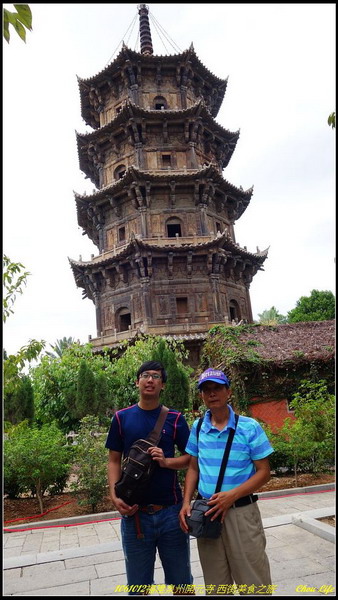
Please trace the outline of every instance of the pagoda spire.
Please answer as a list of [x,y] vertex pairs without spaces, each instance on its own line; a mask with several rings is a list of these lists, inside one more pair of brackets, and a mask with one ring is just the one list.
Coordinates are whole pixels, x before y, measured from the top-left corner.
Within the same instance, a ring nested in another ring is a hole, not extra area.
[[140,4],[138,7],[138,12],[140,17],[139,21],[140,31],[140,44],[141,54],[149,55],[153,55],[153,49],[152,42],[151,33],[148,15],[149,9],[146,4]]

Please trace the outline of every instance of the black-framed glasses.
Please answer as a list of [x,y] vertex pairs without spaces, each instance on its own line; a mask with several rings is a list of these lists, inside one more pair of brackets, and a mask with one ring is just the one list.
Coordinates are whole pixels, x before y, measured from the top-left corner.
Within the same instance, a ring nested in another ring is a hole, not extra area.
[[147,372],[144,372],[140,374],[140,378],[145,379],[149,379],[151,378],[155,380],[159,380],[163,377],[161,375],[157,374],[151,374]]

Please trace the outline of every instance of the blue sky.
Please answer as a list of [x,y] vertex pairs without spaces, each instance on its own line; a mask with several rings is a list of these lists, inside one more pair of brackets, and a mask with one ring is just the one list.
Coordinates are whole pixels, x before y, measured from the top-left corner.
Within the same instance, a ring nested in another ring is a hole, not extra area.
[[[155,54],[176,53],[167,39],[172,39],[180,50],[186,50],[192,42],[201,62],[219,78],[229,78],[226,94],[216,121],[225,128],[234,131],[241,129],[235,153],[222,175],[231,183],[246,189],[255,186],[251,203],[237,223],[235,230],[237,242],[250,250],[270,248],[264,271],[255,276],[250,289],[254,317],[274,305],[283,315],[293,308],[299,298],[314,289],[335,291],[335,132],[327,124],[327,117],[335,108],[335,4],[149,4]],[[31,273],[26,288],[15,304],[15,312],[4,325],[4,346],[10,354],[33,338],[52,343],[64,336],[87,341],[89,335],[96,336],[95,310],[91,301],[82,299],[81,290],[76,287],[67,257],[86,260],[98,252],[78,226],[73,191],[90,193],[94,188],[79,169],[75,132],[90,131],[81,118],[79,94],[76,75],[85,78],[95,75],[109,63],[123,40],[133,49],[137,49],[137,20],[133,31],[126,33],[137,13],[137,4],[30,4],[33,15],[33,32],[28,33],[26,45],[12,31],[10,45],[4,42],[3,75],[4,169],[3,250],[14,262],[22,262]],[[164,44],[156,33],[153,16],[167,34]]]

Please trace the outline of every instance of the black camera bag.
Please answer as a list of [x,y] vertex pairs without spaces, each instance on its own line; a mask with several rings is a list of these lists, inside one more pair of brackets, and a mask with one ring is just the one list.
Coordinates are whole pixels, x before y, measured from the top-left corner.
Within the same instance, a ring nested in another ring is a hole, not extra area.
[[161,437],[163,425],[166,419],[168,411],[168,407],[162,406],[161,411],[155,426],[151,433],[144,439],[139,439],[134,442],[130,448],[128,455],[123,459],[121,467],[121,477],[115,484],[115,492],[118,497],[122,499],[129,505],[138,504],[142,503],[145,491],[156,467],[156,463],[148,452],[149,448],[157,445]]

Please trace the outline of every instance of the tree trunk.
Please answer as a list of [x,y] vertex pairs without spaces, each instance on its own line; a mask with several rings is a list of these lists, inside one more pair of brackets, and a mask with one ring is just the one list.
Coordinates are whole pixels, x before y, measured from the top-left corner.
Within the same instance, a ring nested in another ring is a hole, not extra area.
[[41,514],[44,512],[43,499],[43,495],[41,492],[41,482],[39,479],[36,484],[36,493],[40,508]]
[[294,461],[294,469],[295,483],[295,487],[298,487],[298,483],[297,470],[297,461]]

